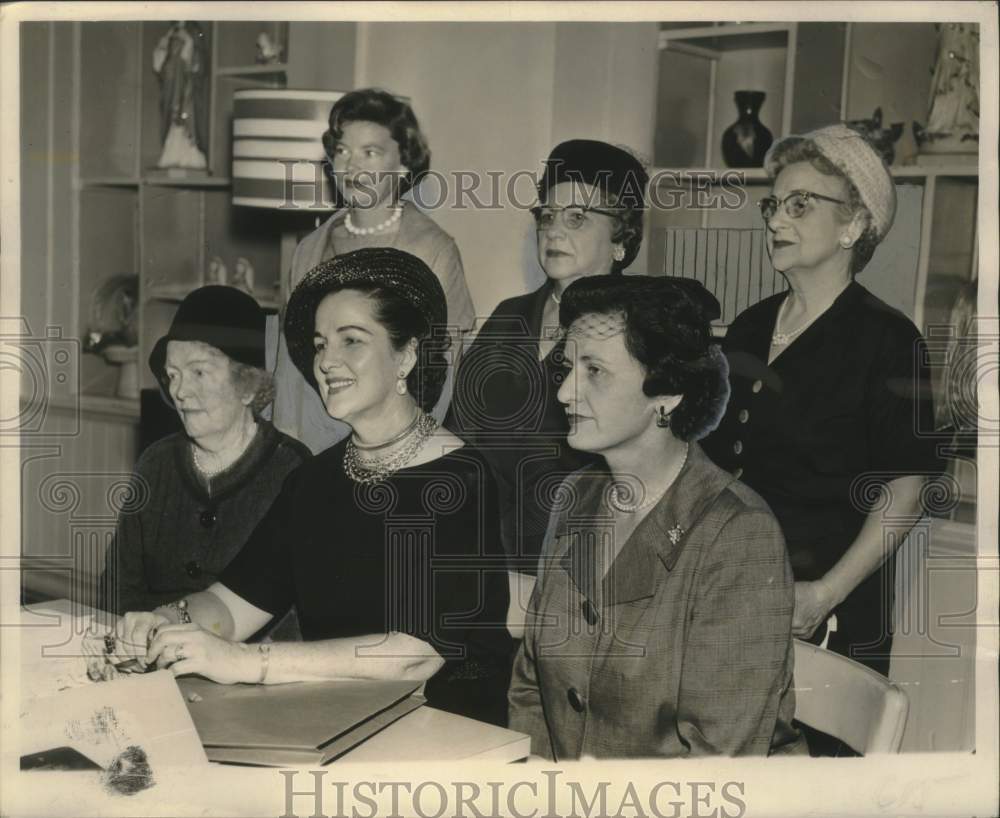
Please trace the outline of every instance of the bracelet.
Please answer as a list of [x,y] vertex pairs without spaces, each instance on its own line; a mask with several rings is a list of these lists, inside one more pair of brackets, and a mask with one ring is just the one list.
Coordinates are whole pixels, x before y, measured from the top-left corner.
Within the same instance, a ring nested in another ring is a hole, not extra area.
[[173,610],[177,613],[179,620],[179,624],[188,624],[192,623],[192,619],[188,610],[188,602],[186,598],[183,598],[177,601],[169,603],[164,607]]
[[265,643],[258,643],[258,650],[262,658],[261,672],[256,684],[263,684],[267,676],[270,652],[270,645]]

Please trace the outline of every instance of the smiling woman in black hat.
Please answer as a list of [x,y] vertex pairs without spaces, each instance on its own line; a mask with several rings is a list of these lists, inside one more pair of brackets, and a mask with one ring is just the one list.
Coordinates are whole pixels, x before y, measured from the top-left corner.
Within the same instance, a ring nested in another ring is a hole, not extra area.
[[281,433],[259,416],[274,395],[270,375],[264,371],[264,312],[251,296],[229,287],[207,286],[190,293],[180,305],[168,333],[156,343],[148,362],[167,399],[176,410],[185,429],[147,448],[137,464],[130,499],[119,518],[115,543],[108,550],[102,588],[105,608],[115,611],[146,610],[209,586],[229,563],[277,495],[285,476],[310,455],[303,445]]
[[[301,465],[286,481],[278,499],[216,584],[153,614],[129,614],[120,621],[111,660],[135,654],[181,675],[196,673],[222,683],[275,683],[333,678],[427,680],[425,695],[433,706],[503,724],[512,652],[504,621],[508,603],[506,574],[495,518],[495,492],[486,462],[453,435],[439,428],[429,413],[439,397],[448,367],[442,352],[448,347],[446,302],[442,286],[426,264],[413,255],[390,248],[366,248],[322,262],[295,289],[286,308],[285,334],[291,359],[318,392],[328,413],[351,426],[351,436]],[[243,641],[295,605],[305,642],[249,646]]]
[[561,143],[550,153],[538,186],[538,206],[532,210],[536,227],[538,260],[548,280],[535,292],[503,301],[484,324],[460,365],[447,426],[482,450],[495,469],[501,491],[503,539],[512,571],[512,631],[519,634],[517,623],[527,600],[551,507],[551,496],[565,476],[596,459],[591,455],[566,446],[567,421],[556,395],[563,378],[563,356],[559,344],[559,305],[566,288],[576,280],[595,275],[619,274],[636,258],[642,241],[642,223],[648,177],[641,163],[628,151],[601,141],[577,139]]

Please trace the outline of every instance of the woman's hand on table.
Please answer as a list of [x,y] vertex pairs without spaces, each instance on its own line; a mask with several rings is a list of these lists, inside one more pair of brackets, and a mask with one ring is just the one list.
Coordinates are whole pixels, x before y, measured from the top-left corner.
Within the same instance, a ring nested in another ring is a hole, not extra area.
[[794,584],[795,601],[792,624],[792,636],[808,640],[822,623],[826,621],[833,609],[839,602],[830,586],[823,580],[798,582]]
[[258,649],[240,642],[232,642],[203,629],[197,623],[164,625],[158,629],[145,656],[145,661],[160,668],[169,668],[176,676],[196,674],[221,684],[254,683],[259,681],[263,660]]
[[94,681],[115,679],[122,673],[132,670],[146,670],[145,656],[150,642],[158,627],[170,621],[159,614],[147,612],[130,612],[120,618],[114,628],[103,634],[94,629],[85,636],[83,643],[88,675]]

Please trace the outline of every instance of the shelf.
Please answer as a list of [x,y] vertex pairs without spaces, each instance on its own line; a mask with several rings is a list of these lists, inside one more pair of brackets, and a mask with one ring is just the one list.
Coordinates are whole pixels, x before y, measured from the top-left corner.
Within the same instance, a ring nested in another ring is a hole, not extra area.
[[142,183],[150,186],[167,187],[198,188],[228,188],[231,183],[230,177],[219,177],[211,176],[171,177],[164,175],[147,175],[142,178]]
[[181,302],[188,294],[202,285],[188,282],[180,282],[182,283],[171,284],[149,285],[146,289],[145,299],[175,303]]
[[719,59],[724,52],[754,48],[779,47],[786,44],[789,32],[794,24],[782,23],[728,23],[717,26],[703,26],[687,28],[660,30],[659,35],[659,49],[664,50],[669,49],[709,59]]
[[109,176],[105,177],[100,177],[80,178],[80,188],[119,187],[138,187],[140,183],[139,179],[135,177],[128,177]]
[[680,177],[680,181],[685,183],[693,181],[696,175],[705,174],[712,174],[720,180],[723,174],[727,174],[731,178],[733,174],[739,174],[743,176],[744,181],[752,183],[763,183],[770,180],[763,168],[727,168],[681,167],[661,168],[657,167],[649,170],[650,181],[659,184],[672,184],[675,177]]
[[960,164],[934,166],[922,166],[918,165],[891,167],[890,170],[894,178],[954,177],[973,177],[978,178],[979,174],[978,163]]
[[49,395],[46,405],[56,410],[75,412],[79,411],[83,413],[138,419],[140,415],[140,403],[138,399],[126,399],[112,396],[89,394],[84,393],[78,396],[58,395]]
[[[147,288],[146,299],[171,303],[179,303],[192,291],[204,285],[199,284],[195,285],[183,284],[161,285],[152,286]],[[276,311],[282,307],[279,294],[258,288],[252,295],[263,309]]]
[[[651,182],[659,184],[674,184],[674,177],[680,177],[680,181],[684,183],[691,182],[696,174],[713,174],[720,179],[723,174],[742,174],[746,183],[764,183],[771,181],[763,168],[727,168],[679,167],[649,169],[649,175]],[[928,177],[953,177],[978,178],[979,170],[977,164],[956,164],[937,166],[922,166],[914,165],[889,167],[894,179],[922,179]]]
[[271,64],[260,64],[241,66],[219,67],[216,72],[216,76],[221,77],[238,77],[285,76],[287,68],[286,64],[282,63],[275,63]]

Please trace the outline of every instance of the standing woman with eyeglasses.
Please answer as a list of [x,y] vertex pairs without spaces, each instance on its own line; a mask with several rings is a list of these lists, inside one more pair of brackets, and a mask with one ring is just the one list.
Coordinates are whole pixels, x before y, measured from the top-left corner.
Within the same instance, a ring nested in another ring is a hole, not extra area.
[[548,158],[537,189],[538,206],[532,210],[536,224],[538,260],[548,280],[534,292],[502,301],[479,331],[475,341],[464,355],[457,374],[454,395],[446,426],[476,446],[490,459],[500,484],[502,536],[512,572],[512,624],[523,617],[555,493],[565,476],[597,459],[593,455],[570,448],[566,443],[568,428],[565,413],[556,396],[565,376],[559,328],[559,305],[566,288],[575,281],[593,275],[620,274],[637,256],[642,240],[642,222],[648,176],[632,153],[599,140],[568,140],[555,147]]
[[704,443],[707,453],[765,498],[783,527],[796,582],[793,636],[820,643],[828,636],[828,647],[889,675],[895,549],[920,515],[926,477],[940,471],[934,441],[921,433],[933,417],[924,340],[912,322],[855,281],[892,226],[896,205],[895,185],[879,154],[859,134],[840,124],[776,142],[764,162],[773,183],[771,194],[760,202],[772,264],[788,281],[789,289],[746,309],[729,327],[724,346],[730,365],[731,397],[723,423]]
[[[411,106],[386,91],[368,88],[347,93],[333,105],[323,143],[330,169],[343,206],[299,244],[292,259],[288,292],[292,291],[306,274],[322,261],[367,247],[389,247],[411,253],[428,265],[441,283],[446,296],[452,348],[459,351],[461,335],[473,327],[475,314],[458,249],[453,238],[411,202],[401,198],[430,169],[430,150]],[[316,454],[344,438],[350,430],[346,423],[329,416],[314,391],[291,361],[284,338],[273,332],[268,337],[269,361],[276,348],[274,425],[304,443]],[[450,367],[442,394],[431,414],[441,422],[448,407],[454,375]]]

